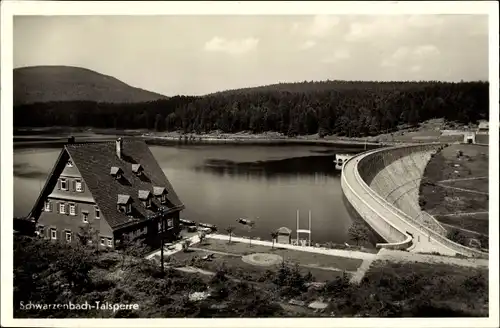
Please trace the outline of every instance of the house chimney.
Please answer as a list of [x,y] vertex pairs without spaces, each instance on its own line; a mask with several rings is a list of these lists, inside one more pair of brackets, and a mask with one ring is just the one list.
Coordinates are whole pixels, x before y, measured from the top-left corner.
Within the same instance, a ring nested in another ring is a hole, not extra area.
[[118,138],[116,141],[116,153],[119,159],[120,158],[121,160],[122,146],[122,138]]
[[75,141],[75,137],[74,136],[70,136],[68,139],[68,144],[73,144]]

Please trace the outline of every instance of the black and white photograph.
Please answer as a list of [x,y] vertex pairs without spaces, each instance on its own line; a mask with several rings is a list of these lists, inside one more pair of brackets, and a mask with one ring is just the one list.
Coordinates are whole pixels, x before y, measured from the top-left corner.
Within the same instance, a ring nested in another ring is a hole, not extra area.
[[493,1],[459,2],[196,2],[127,2],[5,1],[2,5],[2,152],[1,235],[2,253],[2,326],[105,327],[187,326],[262,327],[402,326],[407,327],[498,327],[498,190],[499,158],[498,3]]

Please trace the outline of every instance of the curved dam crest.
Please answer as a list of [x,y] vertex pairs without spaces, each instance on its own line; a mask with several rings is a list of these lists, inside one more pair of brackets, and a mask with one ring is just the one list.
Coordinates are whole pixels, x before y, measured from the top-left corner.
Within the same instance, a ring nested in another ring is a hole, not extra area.
[[436,153],[444,145],[435,143],[431,144],[408,145],[392,147],[368,151],[353,157],[344,163],[342,172],[341,183],[342,189],[347,200],[358,213],[387,243],[378,243],[377,247],[390,249],[407,250],[413,252],[428,253],[437,252],[444,255],[455,255],[459,254],[473,257],[488,258],[488,254],[456,243],[446,238],[446,229],[430,215],[421,209],[419,203],[419,186],[426,166],[432,155]]

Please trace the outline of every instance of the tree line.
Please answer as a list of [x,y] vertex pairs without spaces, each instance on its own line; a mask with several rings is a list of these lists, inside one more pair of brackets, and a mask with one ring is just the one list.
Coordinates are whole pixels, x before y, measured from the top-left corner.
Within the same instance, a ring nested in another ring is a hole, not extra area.
[[227,133],[246,131],[257,133],[270,131],[283,133],[290,136],[319,133],[320,135],[335,134],[342,136],[356,137],[379,134],[396,130],[401,125],[412,126],[429,119],[438,118],[465,123],[474,122],[480,119],[489,119],[489,82],[463,82],[457,83],[435,82],[354,82],[329,81],[325,82],[307,82],[292,84],[279,84],[271,86],[222,92],[203,96],[178,96],[151,102],[128,104],[99,103],[86,101],[38,103],[14,107],[14,127],[64,126],[127,129],[144,129],[160,131],[181,131],[187,133],[198,133],[216,130]]

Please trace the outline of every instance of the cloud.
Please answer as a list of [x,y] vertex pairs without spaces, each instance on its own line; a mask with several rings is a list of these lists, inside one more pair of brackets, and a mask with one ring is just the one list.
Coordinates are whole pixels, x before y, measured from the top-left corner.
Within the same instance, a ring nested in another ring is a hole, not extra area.
[[333,28],[338,25],[340,21],[339,17],[335,16],[323,15],[316,15],[310,23],[297,22],[292,25],[292,34],[300,34],[304,36],[312,37],[317,38],[322,38],[328,35]]
[[396,60],[400,60],[406,57],[410,52],[410,51],[409,47],[405,46],[402,46],[395,51],[391,57],[392,59]]
[[[392,67],[397,66],[403,63],[413,62],[417,61],[421,61],[422,59],[432,57],[440,54],[439,50],[436,46],[428,44],[429,45],[422,45],[411,48],[407,46],[402,46],[397,49],[390,57],[385,59],[381,62],[381,66],[386,67]],[[420,65],[413,65],[412,68],[416,67]]]
[[332,55],[327,57],[322,60],[323,63],[334,63],[339,61],[342,60],[350,58],[350,51],[347,49],[337,49]]
[[311,48],[315,46],[316,45],[316,41],[310,40],[307,41],[300,45],[299,49],[304,50],[310,49]]
[[234,55],[242,54],[256,49],[259,43],[259,39],[251,37],[249,38],[228,40],[217,36],[206,42],[204,47],[205,51],[214,52],[222,52]]
[[371,18],[363,22],[354,22],[350,24],[348,33],[345,36],[345,40],[350,42],[361,41],[372,39],[377,36],[385,38],[395,38],[407,35],[408,31],[415,30],[420,31],[425,28],[436,28],[443,25],[444,20],[441,15],[423,15],[401,16],[386,15],[381,17]]
[[426,56],[439,55],[440,53],[439,49],[436,46],[432,45],[423,45],[415,48],[414,53],[417,56],[421,57]]
[[422,68],[422,66],[420,65],[415,65],[413,66],[409,69],[413,72],[419,72]]

